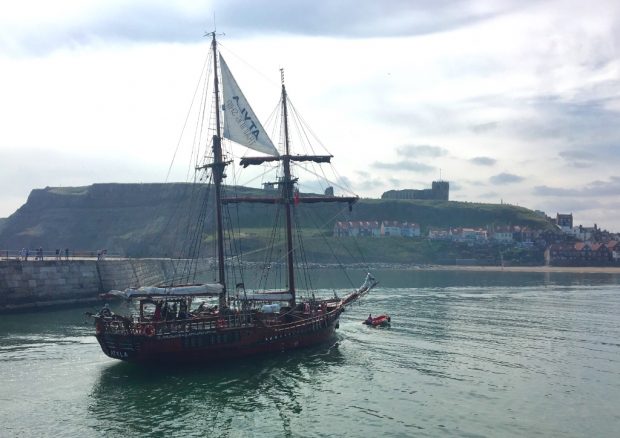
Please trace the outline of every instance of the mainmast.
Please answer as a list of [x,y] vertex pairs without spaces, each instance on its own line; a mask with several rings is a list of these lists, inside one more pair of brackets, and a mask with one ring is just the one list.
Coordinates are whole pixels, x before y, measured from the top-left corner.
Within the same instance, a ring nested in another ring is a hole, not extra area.
[[[293,308],[296,304],[296,293],[294,259],[293,230],[293,209],[295,205],[304,203],[343,202],[348,203],[350,208],[359,198],[350,196],[346,197],[323,195],[316,196],[308,195],[301,196],[295,189],[296,178],[291,175],[291,162],[300,162],[330,163],[332,155],[291,155],[288,119],[288,99],[284,81],[284,73],[281,69],[281,99],[284,134],[284,150],[282,154],[275,153],[265,152],[261,149],[255,149],[270,155],[257,157],[243,157],[240,162],[241,166],[246,167],[250,165],[259,165],[272,162],[281,161],[283,168],[283,175],[279,180],[281,191],[279,197],[250,197],[246,196],[227,198],[222,198],[220,203],[238,203],[243,202],[256,203],[279,204],[284,206],[286,225],[286,238],[288,290],[290,297],[289,303]],[[215,149],[215,145],[220,143],[214,136],[214,156],[218,155]],[[219,157],[222,170],[224,165]],[[226,65],[222,63],[222,68]],[[226,107],[229,108],[228,101]]]
[[290,167],[290,152],[288,128],[287,95],[284,80],[284,72],[281,68],[282,97],[283,119],[284,127],[284,139],[285,153],[282,158],[284,173],[282,188],[283,186],[283,200],[285,207],[286,229],[287,259],[288,282],[289,292],[291,295],[290,305],[294,308],[296,301],[295,286],[294,263],[292,229],[292,221],[291,204],[294,202],[293,197],[293,192],[294,182],[291,176]]
[[223,287],[219,297],[219,305],[221,309],[226,306],[226,286],[224,256],[224,237],[223,226],[221,192],[221,186],[224,175],[224,170],[226,166],[222,156],[219,92],[219,85],[217,55],[217,45],[215,32],[212,32],[212,46],[214,70],[214,85],[216,116],[216,133],[213,137],[213,148],[214,161],[212,165],[215,191],[216,218],[217,234],[218,281]]

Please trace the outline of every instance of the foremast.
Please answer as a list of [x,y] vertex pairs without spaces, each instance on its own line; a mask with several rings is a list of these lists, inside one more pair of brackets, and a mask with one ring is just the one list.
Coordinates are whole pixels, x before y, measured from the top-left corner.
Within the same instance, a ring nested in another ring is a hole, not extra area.
[[214,84],[216,124],[216,133],[212,138],[213,163],[201,167],[203,168],[212,167],[215,195],[217,256],[218,272],[218,283],[222,285],[222,290],[219,295],[219,304],[220,308],[224,308],[227,304],[226,295],[227,291],[226,286],[225,269],[224,238],[222,206],[222,183],[224,176],[224,171],[227,164],[223,159],[221,140],[221,129],[218,70],[217,49],[216,33],[211,31],[214,69]]

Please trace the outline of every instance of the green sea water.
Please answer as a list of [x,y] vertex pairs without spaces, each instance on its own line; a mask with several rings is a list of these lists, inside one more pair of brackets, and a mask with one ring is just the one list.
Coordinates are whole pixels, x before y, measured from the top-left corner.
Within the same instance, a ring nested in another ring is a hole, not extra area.
[[[380,281],[378,288],[343,314],[337,336],[331,343],[310,349],[226,363],[219,367],[142,367],[111,360],[102,354],[84,312],[93,308],[79,308],[0,316],[0,437],[192,436],[237,437],[352,437],[365,436],[410,437],[529,437],[533,436],[592,437],[616,437],[620,428],[620,276],[601,274],[533,274],[500,272],[400,271],[374,272]],[[333,271],[319,269],[313,273],[314,284],[329,294],[348,292]],[[360,323],[370,314],[390,313],[392,328],[375,330]],[[349,271],[350,276],[361,283],[363,272]]]

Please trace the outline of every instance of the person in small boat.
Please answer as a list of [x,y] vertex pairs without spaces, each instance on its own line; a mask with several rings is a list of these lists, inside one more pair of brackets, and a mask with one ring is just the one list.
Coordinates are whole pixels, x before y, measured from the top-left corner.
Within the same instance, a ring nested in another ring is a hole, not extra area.
[[366,321],[367,324],[372,324],[373,320],[372,316],[370,313]]

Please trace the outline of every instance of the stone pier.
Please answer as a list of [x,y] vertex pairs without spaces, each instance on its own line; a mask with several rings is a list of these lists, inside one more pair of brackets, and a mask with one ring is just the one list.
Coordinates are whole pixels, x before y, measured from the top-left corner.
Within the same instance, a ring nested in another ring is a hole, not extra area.
[[99,300],[98,294],[114,289],[122,289],[156,284],[166,279],[174,278],[178,261],[169,259],[114,259],[116,260],[23,261],[13,260],[0,262],[0,312],[23,310],[31,310],[60,305],[73,305],[83,303],[91,303]]

